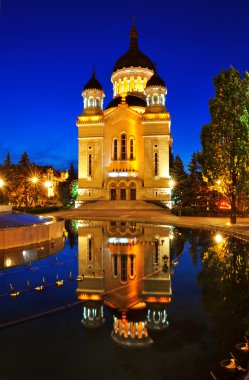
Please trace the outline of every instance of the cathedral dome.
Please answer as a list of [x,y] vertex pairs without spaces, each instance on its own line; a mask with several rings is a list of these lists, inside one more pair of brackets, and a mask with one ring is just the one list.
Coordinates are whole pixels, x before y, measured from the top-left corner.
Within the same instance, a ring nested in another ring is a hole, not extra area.
[[101,85],[97,79],[96,80],[95,72],[93,72],[91,79],[88,81],[84,87],[83,91],[90,89],[95,89],[104,91],[103,90],[103,89]]
[[118,59],[114,66],[113,72],[114,72],[120,69],[132,67],[138,67],[147,68],[151,70],[155,69],[153,64],[151,60],[143,53],[140,50],[138,46],[138,33],[136,28],[133,24],[130,34],[130,46],[128,51]]
[[147,88],[151,86],[157,86],[166,87],[164,80],[158,75],[157,71],[155,71],[155,73],[153,75],[148,81],[146,85],[146,89]]

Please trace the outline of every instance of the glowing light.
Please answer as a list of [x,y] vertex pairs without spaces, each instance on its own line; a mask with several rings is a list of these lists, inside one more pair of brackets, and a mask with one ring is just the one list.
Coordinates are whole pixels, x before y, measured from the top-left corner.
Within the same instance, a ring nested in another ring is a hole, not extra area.
[[108,176],[113,178],[120,177],[129,177],[127,176],[136,177],[137,175],[137,173],[135,172],[122,172],[112,171],[114,172],[110,172],[109,171]]
[[219,186],[221,184],[221,180],[217,180],[216,182]]
[[123,243],[125,244],[129,242],[129,239],[127,238],[122,238],[112,237],[108,239],[108,243],[114,244],[117,243]]
[[45,185],[45,187],[49,188],[49,187],[53,186],[52,185],[51,181],[46,181],[44,185]]
[[170,189],[171,188],[173,188],[175,184],[175,181],[171,179],[169,182]]
[[215,242],[219,244],[220,243],[223,241],[223,236],[220,234],[216,234],[214,238],[215,241],[217,241]]
[[0,181],[0,188],[4,186],[4,182],[1,178]]
[[7,258],[9,259],[6,259],[6,267],[10,267],[12,264],[12,263],[11,259]]
[[97,301],[102,299],[103,298],[99,295],[95,294],[81,294],[76,297],[80,300],[85,300],[83,301],[89,300],[93,300]]
[[32,177],[31,180],[35,185],[38,181],[38,178],[36,177]]

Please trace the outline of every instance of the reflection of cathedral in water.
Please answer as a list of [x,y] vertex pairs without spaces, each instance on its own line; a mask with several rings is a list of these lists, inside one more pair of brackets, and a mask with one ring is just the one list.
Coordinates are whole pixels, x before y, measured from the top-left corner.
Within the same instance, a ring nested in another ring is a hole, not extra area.
[[78,298],[83,301],[83,315],[82,322],[85,327],[94,328],[101,326],[104,322],[103,303],[113,310],[114,320],[112,335],[112,339],[119,344],[126,346],[143,346],[150,345],[153,341],[150,336],[150,331],[160,331],[166,329],[168,325],[166,308],[171,299],[171,281],[169,241],[169,228],[165,226],[120,221],[118,222],[79,222],[78,233],[79,255]]

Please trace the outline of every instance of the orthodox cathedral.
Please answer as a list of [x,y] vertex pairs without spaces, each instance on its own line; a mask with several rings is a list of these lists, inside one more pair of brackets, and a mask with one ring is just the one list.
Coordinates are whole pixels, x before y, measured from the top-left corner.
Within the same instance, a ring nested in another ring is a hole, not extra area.
[[167,90],[164,80],[159,76],[153,63],[138,47],[138,33],[134,24],[130,33],[130,46],[126,53],[119,58],[114,66],[111,81],[113,85],[113,98],[104,110],[103,103],[105,95],[104,90],[93,72],[92,76],[82,91],[84,106],[83,113],[79,116],[76,124],[78,128],[78,206],[88,200],[157,200],[170,201],[169,150],[172,143],[170,128],[171,122],[170,115],[165,105]]

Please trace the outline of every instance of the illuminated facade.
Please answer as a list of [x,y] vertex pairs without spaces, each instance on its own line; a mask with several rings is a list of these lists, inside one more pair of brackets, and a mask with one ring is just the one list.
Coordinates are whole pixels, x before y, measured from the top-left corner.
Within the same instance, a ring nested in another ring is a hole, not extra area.
[[117,344],[134,347],[151,345],[153,341],[150,335],[150,331],[164,331],[168,326],[167,313],[166,308],[172,297],[171,282],[170,247],[170,227],[163,226],[147,225],[143,223],[129,223],[120,221],[114,222],[79,222],[78,229],[78,268],[79,272],[77,293],[79,298],[83,303],[83,309],[82,324],[87,328],[98,328],[105,323],[103,304],[113,311],[113,325],[112,338]]
[[138,46],[138,32],[133,24],[130,34],[130,46],[127,52],[119,58],[114,67],[111,79],[113,86],[113,98],[104,111],[103,104],[105,93],[94,73],[82,92],[84,107],[83,113],[78,117],[77,125],[78,129],[78,200],[77,205],[90,199],[99,200],[170,200],[169,151],[172,141],[170,130],[171,120],[165,105],[167,90],[164,82],[159,76],[151,60],[141,52]]

